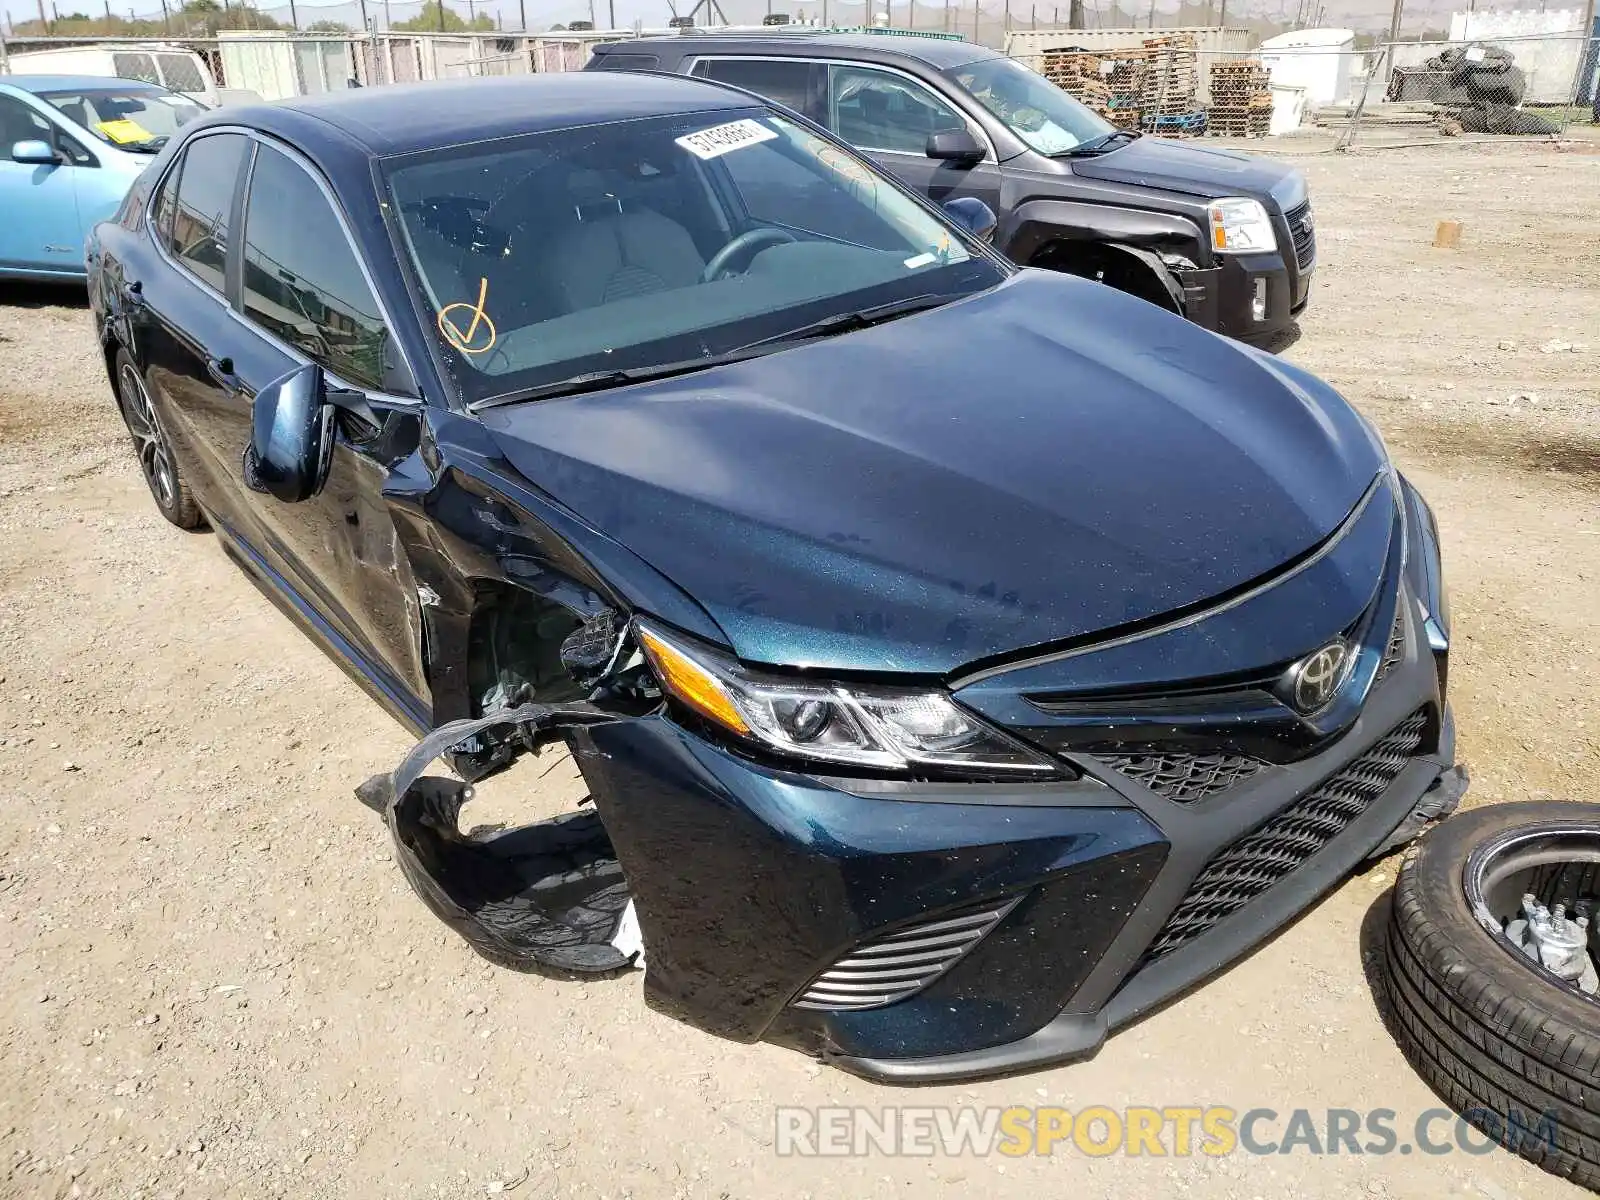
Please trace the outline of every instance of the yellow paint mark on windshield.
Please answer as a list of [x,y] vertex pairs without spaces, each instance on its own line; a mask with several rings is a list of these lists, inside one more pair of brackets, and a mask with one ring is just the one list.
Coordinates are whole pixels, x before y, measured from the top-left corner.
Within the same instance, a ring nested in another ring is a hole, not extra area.
[[[455,302],[438,310],[437,323],[440,333],[451,346],[468,355],[482,354],[493,348],[497,339],[497,333],[493,322],[485,310],[487,294],[487,278],[481,278],[477,303]],[[452,314],[458,310],[465,310],[472,318],[464,330]]]
[[117,144],[131,144],[152,141],[156,136],[133,120],[122,118],[98,122],[96,128]]

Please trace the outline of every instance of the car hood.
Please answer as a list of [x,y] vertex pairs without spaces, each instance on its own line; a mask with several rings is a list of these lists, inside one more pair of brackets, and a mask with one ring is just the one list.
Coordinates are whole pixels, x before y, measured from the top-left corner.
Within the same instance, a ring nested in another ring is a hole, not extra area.
[[1146,620],[1220,596],[1271,573],[1323,540],[1351,510],[1384,461],[1381,446],[1364,422],[1325,385],[1131,297],[1074,277],[1025,270],[991,291],[925,314],[676,379],[485,411],[483,420],[511,466],[585,521],[647,561],[701,603],[744,660],[833,669],[946,673],[966,664]]
[[1307,197],[1304,176],[1297,168],[1262,157],[1144,135],[1104,155],[1069,160],[1074,174],[1096,179],[1155,188],[1208,198],[1241,195],[1274,200],[1284,212],[1296,207]]

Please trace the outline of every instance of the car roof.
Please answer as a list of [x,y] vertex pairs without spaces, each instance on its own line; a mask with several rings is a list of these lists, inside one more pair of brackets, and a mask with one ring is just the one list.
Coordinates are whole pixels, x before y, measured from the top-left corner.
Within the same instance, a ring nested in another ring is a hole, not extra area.
[[30,74],[0,76],[0,82],[31,93],[40,93],[61,90],[102,90],[106,89],[167,91],[162,86],[148,82],[101,75]]
[[794,50],[799,45],[807,50],[838,51],[824,56],[837,58],[846,52],[868,56],[912,58],[940,69],[957,67],[974,61],[1004,56],[998,52],[972,42],[952,39],[903,35],[849,34],[796,29],[790,32],[697,32],[678,35],[654,35],[627,42],[610,43],[598,48],[610,53],[628,53],[632,47],[648,44],[653,50],[666,43],[676,43],[686,51],[703,52],[710,48],[771,53]]
[[302,136],[310,142],[328,142],[329,126],[377,157],[502,137],[638,118],[723,109],[747,108],[761,102],[734,89],[689,77],[608,72],[569,72],[501,77],[477,77],[394,86],[346,89],[268,104],[222,110],[204,122],[253,126],[297,144]]

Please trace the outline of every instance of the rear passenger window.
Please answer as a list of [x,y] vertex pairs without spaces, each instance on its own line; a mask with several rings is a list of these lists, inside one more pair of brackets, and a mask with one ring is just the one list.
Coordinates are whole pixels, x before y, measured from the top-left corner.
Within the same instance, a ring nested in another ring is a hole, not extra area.
[[388,333],[354,251],[327,197],[306,170],[282,153],[264,145],[259,148],[252,176],[245,220],[243,301],[245,314],[255,323],[350,384],[380,390],[396,390],[385,385]]
[[178,179],[178,170],[176,166],[161,183],[153,201],[153,222],[159,242],[170,251],[176,252],[173,236],[175,201]]
[[132,79],[159,85],[161,81],[153,57],[146,53],[119,52],[112,55],[113,65],[116,77],[124,79]]
[[188,93],[205,91],[205,83],[194,60],[187,55],[181,54],[161,54],[157,56],[164,86],[171,90]]
[[693,74],[744,88],[810,117],[816,117],[816,106],[812,101],[812,83],[818,68],[812,63],[751,58],[721,58],[703,60],[695,65]]
[[186,146],[180,170],[172,220],[172,249],[177,258],[207,284],[225,293],[225,265],[232,206],[238,175],[247,141],[237,134],[217,134],[197,138]]

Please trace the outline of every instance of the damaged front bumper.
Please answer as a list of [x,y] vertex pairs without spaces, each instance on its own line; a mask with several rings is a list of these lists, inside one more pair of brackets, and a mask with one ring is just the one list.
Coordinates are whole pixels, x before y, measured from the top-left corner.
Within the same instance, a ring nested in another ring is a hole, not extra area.
[[[1111,1031],[1217,971],[1295,917],[1358,863],[1453,806],[1466,781],[1454,764],[1454,731],[1434,658],[1415,638],[1412,649],[1346,732],[1324,749],[1188,808],[1164,802],[1118,772],[1089,766],[1081,779],[1019,784],[914,782],[831,777],[761,764],[692,732],[661,711],[619,718],[583,704],[559,710],[533,705],[435,731],[398,770],[363,789],[393,830],[402,869],[428,905],[492,960],[523,969],[608,972],[629,963],[611,941],[630,897],[650,956],[644,991],[650,1006],[728,1039],[783,1043],[875,1080],[917,1082],[983,1077],[1088,1055]],[[425,764],[456,741],[496,725],[514,725],[530,745],[565,737],[593,794],[598,814],[577,831],[577,860],[560,821],[478,840],[459,834],[456,816],[470,793],[463,785],[420,777]]]

